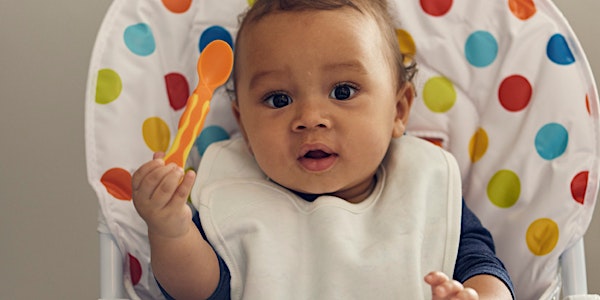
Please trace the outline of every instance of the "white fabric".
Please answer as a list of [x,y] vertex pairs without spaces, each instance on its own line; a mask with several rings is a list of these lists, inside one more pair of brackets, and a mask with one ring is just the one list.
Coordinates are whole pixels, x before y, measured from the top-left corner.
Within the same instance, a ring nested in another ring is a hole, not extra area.
[[378,183],[372,194],[358,205],[333,196],[321,196],[313,202],[308,202],[289,191],[266,179],[248,152],[243,139],[237,139],[212,145],[204,156],[192,196],[192,201],[199,211],[203,227],[210,242],[227,264],[231,273],[232,299],[429,299],[431,292],[422,279],[430,271],[439,270],[452,275],[458,249],[462,197],[458,165],[450,154],[429,143],[413,137],[406,136],[394,141],[378,175]]

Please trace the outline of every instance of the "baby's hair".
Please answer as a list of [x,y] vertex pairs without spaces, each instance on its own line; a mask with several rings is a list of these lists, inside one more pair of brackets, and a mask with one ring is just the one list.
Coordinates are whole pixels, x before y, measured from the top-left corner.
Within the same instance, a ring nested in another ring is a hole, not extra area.
[[398,81],[398,88],[403,87],[406,82],[411,82],[417,70],[415,61],[411,58],[409,64],[405,64],[405,58],[400,49],[396,35],[393,19],[388,10],[388,4],[386,0],[257,0],[252,7],[240,16],[240,25],[236,40],[239,41],[244,28],[250,24],[258,21],[268,14],[279,11],[298,11],[321,10],[333,10],[348,7],[354,9],[363,14],[367,14],[374,19],[382,33],[382,37],[388,48],[389,53],[392,58],[389,62],[391,65],[391,69],[396,71]]

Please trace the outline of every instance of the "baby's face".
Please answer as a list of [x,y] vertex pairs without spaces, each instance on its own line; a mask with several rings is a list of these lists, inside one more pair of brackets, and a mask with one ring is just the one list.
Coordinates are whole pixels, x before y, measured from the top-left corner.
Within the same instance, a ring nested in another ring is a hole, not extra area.
[[374,175],[388,148],[391,138],[402,136],[412,97],[410,88],[398,89],[382,38],[374,21],[354,10],[347,8],[330,11],[287,12],[271,14],[245,28],[238,45],[236,89],[238,101],[234,111],[246,140],[260,167],[272,180],[292,190],[304,193],[319,194],[329,193],[352,202],[362,201],[368,194]]

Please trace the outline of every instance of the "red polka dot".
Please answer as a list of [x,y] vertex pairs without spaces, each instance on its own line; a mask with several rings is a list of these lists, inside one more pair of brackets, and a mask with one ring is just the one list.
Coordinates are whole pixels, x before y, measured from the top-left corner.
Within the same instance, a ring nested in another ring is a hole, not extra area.
[[532,94],[532,87],[528,80],[524,77],[520,75],[512,75],[504,79],[500,85],[498,93],[499,100],[502,106],[507,110],[512,112],[516,112],[521,110],[525,108],[529,104]]
[[451,9],[453,2],[453,0],[420,0],[420,4],[422,8],[427,14],[438,17],[441,16],[445,15]]
[[109,194],[116,198],[120,200],[132,200],[132,195],[131,176],[129,172],[121,168],[112,168],[105,172],[101,178],[101,182],[105,187]]
[[190,92],[188,83],[186,78],[182,74],[176,73],[170,73],[164,76],[165,80],[166,88],[170,105],[174,110],[178,110],[184,108],[187,102]]
[[141,278],[142,274],[142,268],[140,263],[139,260],[132,255],[128,253],[129,265],[130,272],[132,283],[133,285],[137,285],[139,282]]
[[584,204],[584,200],[587,187],[588,177],[589,173],[588,171],[584,171],[579,173],[575,176],[571,182],[571,191],[573,199],[577,202],[581,204]]

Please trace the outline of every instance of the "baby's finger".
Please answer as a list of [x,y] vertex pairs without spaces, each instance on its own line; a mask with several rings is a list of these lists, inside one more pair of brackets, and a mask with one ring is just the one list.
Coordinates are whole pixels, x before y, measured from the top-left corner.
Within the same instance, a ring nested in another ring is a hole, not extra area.
[[195,179],[195,175],[196,175],[194,171],[190,170],[184,174],[182,179],[173,196],[169,205],[182,205],[186,203],[192,188]]
[[137,169],[133,174],[132,179],[132,186],[133,190],[136,190],[140,188],[141,184],[146,176],[154,170],[159,167],[164,166],[164,162],[160,159],[155,159],[150,161],[149,161],[144,164]]
[[150,198],[152,202],[158,205],[162,206],[166,206],[171,200],[175,192],[178,187],[182,177],[184,175],[183,170],[174,164],[170,164],[164,168],[167,172],[160,178],[162,178],[154,190]]
[[445,282],[438,285],[434,287],[432,285],[432,294],[434,299],[437,298],[446,298],[454,295],[463,290],[463,286],[458,282],[454,280],[449,280]]
[[163,159],[165,157],[165,153],[163,152],[156,152],[153,154],[153,158],[154,160],[159,159]]
[[149,162],[141,168],[145,168],[147,165],[153,168],[148,171],[142,170],[145,173],[140,173],[139,175],[132,184],[138,186],[134,186],[133,193],[135,202],[139,204],[148,202],[152,197],[159,185],[162,181],[165,176],[173,169],[173,166],[165,166],[163,160],[156,160]]
[[427,283],[432,286],[436,286],[449,280],[448,276],[442,272],[436,271],[434,271],[427,274],[424,279],[426,283]]
[[474,289],[470,288],[464,288],[464,289],[456,294],[452,299],[471,300],[478,300],[479,298],[478,294],[477,293]]

